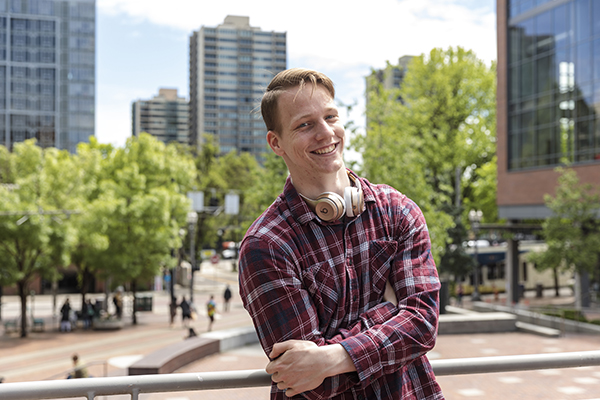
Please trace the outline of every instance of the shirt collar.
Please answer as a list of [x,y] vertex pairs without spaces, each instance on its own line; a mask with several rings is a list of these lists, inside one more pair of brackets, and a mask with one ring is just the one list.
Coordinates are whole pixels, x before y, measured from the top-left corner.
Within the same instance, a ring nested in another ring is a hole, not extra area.
[[[315,214],[301,197],[293,185],[291,178],[292,177],[288,175],[284,188],[283,194],[291,214],[298,222],[304,225],[313,220],[323,225],[333,225],[343,223],[339,220],[328,222],[322,220]],[[375,197],[367,181],[358,177],[359,176],[349,169],[347,170],[358,179],[360,179],[361,187],[363,192],[365,207],[366,209],[368,203],[375,202]]]

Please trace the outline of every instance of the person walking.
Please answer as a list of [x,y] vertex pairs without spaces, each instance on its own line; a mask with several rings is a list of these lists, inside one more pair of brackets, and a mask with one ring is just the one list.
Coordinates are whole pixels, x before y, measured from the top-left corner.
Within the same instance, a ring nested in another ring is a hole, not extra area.
[[214,300],[214,296],[212,295],[211,295],[209,300],[207,303],[207,313],[209,320],[208,331],[212,331],[212,326],[214,322],[216,311],[216,304]]
[[189,323],[191,319],[191,305],[189,301],[187,301],[186,297],[182,295],[182,299],[178,306],[181,308],[182,312],[182,326],[187,327],[189,326]]
[[232,293],[229,285],[226,286],[223,296],[224,298],[224,311],[227,312],[229,311],[230,305],[230,301],[232,297]]

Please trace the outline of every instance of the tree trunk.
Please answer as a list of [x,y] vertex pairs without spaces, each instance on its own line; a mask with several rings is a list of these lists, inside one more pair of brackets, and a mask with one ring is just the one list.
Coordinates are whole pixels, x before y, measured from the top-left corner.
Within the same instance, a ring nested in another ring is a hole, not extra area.
[[22,281],[17,283],[19,295],[21,302],[21,328],[20,337],[24,338],[27,337],[27,283]]
[[553,273],[555,292],[555,297],[559,297],[560,296],[559,289],[559,285],[558,270],[557,268],[553,268]]
[[136,297],[137,287],[136,280],[133,280],[131,284],[131,290],[133,295],[133,299],[132,304],[133,304],[132,311],[132,323],[133,325],[137,325],[137,317],[136,310],[137,306],[136,301],[137,295]]

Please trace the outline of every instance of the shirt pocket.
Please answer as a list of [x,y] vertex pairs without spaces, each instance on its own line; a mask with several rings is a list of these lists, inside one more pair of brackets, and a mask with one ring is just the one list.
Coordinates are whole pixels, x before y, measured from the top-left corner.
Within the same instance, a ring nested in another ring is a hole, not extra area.
[[390,278],[390,284],[391,282],[390,275],[393,263],[396,256],[398,245],[397,241],[378,240],[370,241],[369,248],[368,273],[368,278],[362,281],[370,281],[371,287],[365,289],[372,291],[374,296],[370,296],[372,300],[378,302],[382,299],[385,291],[386,283]]
[[304,288],[306,289],[311,298],[318,315],[321,331],[330,326],[330,323],[338,318],[337,313],[339,304],[343,307],[345,295],[345,287],[343,283],[343,277],[331,262],[326,261],[321,263],[313,265],[302,272],[302,279]]

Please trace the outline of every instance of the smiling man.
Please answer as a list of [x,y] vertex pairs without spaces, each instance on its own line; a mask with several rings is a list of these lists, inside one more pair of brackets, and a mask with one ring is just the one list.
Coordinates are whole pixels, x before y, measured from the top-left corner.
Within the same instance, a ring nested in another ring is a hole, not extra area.
[[439,280],[431,252],[427,227],[419,206],[396,190],[386,185],[374,185],[345,167],[343,156],[345,133],[335,102],[334,85],[328,77],[316,71],[296,68],[284,71],[274,77],[263,96],[261,111],[268,130],[267,139],[272,150],[284,159],[290,174],[282,193],[248,230],[240,248],[240,292],[245,306],[252,318],[262,346],[271,360],[266,369],[272,376],[271,399],[290,397],[317,399],[444,399],[425,353],[434,347],[437,333]]

